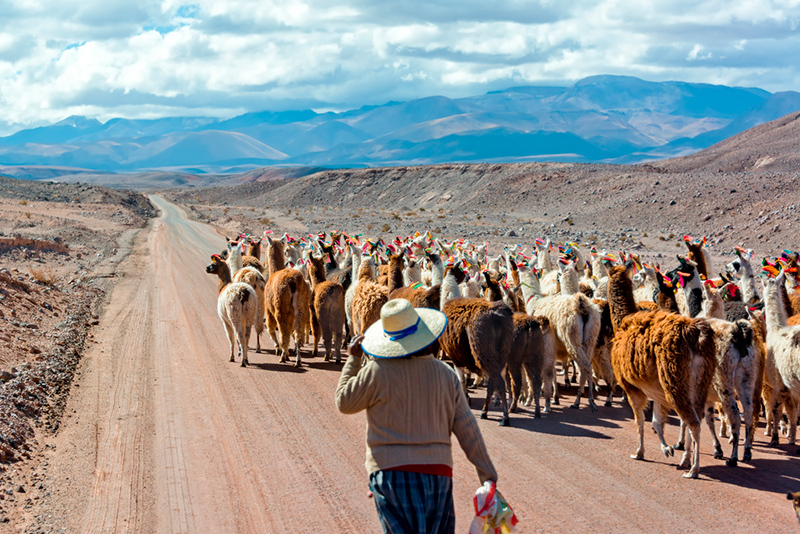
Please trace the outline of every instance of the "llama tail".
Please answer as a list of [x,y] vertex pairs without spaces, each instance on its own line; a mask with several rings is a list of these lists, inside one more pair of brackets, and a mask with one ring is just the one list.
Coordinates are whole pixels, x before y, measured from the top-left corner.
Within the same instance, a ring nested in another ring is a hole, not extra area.
[[249,300],[251,291],[250,291],[249,287],[240,287],[237,291],[236,297],[241,303],[243,305]]
[[732,342],[741,360],[749,356],[753,340],[753,328],[750,322],[743,319],[739,319],[734,323],[736,327],[733,333]]

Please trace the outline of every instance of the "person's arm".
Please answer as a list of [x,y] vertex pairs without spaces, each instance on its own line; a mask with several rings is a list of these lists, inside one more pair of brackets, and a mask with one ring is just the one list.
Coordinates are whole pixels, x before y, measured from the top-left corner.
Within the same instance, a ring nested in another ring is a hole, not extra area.
[[347,414],[356,413],[369,407],[375,390],[374,383],[374,376],[368,367],[362,368],[362,360],[363,352],[361,348],[362,335],[355,338],[349,348],[349,356],[343,368],[335,395],[336,405],[340,412]]
[[456,381],[456,403],[452,430],[470,462],[475,466],[481,485],[488,480],[496,482],[498,477],[494,466],[491,460],[476,419],[469,407],[460,382]]

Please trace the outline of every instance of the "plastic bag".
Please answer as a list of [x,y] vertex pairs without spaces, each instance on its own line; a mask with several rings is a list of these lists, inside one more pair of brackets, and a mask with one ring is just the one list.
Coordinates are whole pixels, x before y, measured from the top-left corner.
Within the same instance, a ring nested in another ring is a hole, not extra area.
[[507,534],[515,531],[518,521],[512,509],[496,488],[496,482],[488,481],[475,492],[474,503],[476,515],[470,527],[469,534]]

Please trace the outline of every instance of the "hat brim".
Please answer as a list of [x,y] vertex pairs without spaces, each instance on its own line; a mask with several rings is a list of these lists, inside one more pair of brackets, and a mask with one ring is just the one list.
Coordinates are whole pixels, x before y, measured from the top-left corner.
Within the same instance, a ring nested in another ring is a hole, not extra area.
[[424,349],[434,343],[443,333],[447,324],[447,318],[445,314],[437,310],[426,308],[417,308],[416,311],[420,319],[417,329],[414,333],[396,341],[392,341],[388,335],[384,332],[382,323],[379,319],[369,327],[365,333],[361,345],[363,351],[374,358],[383,358],[387,359],[404,357]]

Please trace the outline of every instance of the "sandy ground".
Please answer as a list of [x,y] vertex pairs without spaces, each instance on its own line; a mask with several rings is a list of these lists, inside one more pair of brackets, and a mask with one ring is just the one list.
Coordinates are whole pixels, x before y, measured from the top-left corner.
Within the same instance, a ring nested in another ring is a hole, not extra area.
[[[188,220],[182,210],[155,197],[162,214],[135,242],[133,253],[119,269],[121,278],[105,305],[93,346],[83,360],[60,433],[46,440],[41,472],[48,492],[31,505],[27,524],[31,530],[74,532],[201,532],[380,532],[373,504],[367,497],[367,476],[363,468],[365,417],[339,415],[332,401],[340,367],[306,355],[302,369],[280,364],[273,351],[250,353],[250,368],[227,362],[227,340],[216,314],[216,279],[203,271],[211,254],[222,250],[223,238],[206,225]],[[630,409],[617,398],[611,408],[569,410],[570,399],[537,421],[527,412],[511,416],[512,428],[497,427],[498,411],[480,424],[500,477],[499,487],[521,518],[519,532],[797,532],[798,523],[784,493],[800,489],[800,457],[793,456],[797,446],[766,449],[762,426],[757,433],[752,462],[733,469],[712,458],[708,429],[703,430],[700,480],[683,480],[675,458],[663,459],[654,433],[646,431],[646,462],[628,459],[636,440]],[[465,532],[473,515],[471,498],[478,485],[476,473],[455,445],[454,489],[459,532]],[[20,524],[0,527],[0,531],[28,530]],[[674,423],[666,431],[671,442],[678,435]]]

